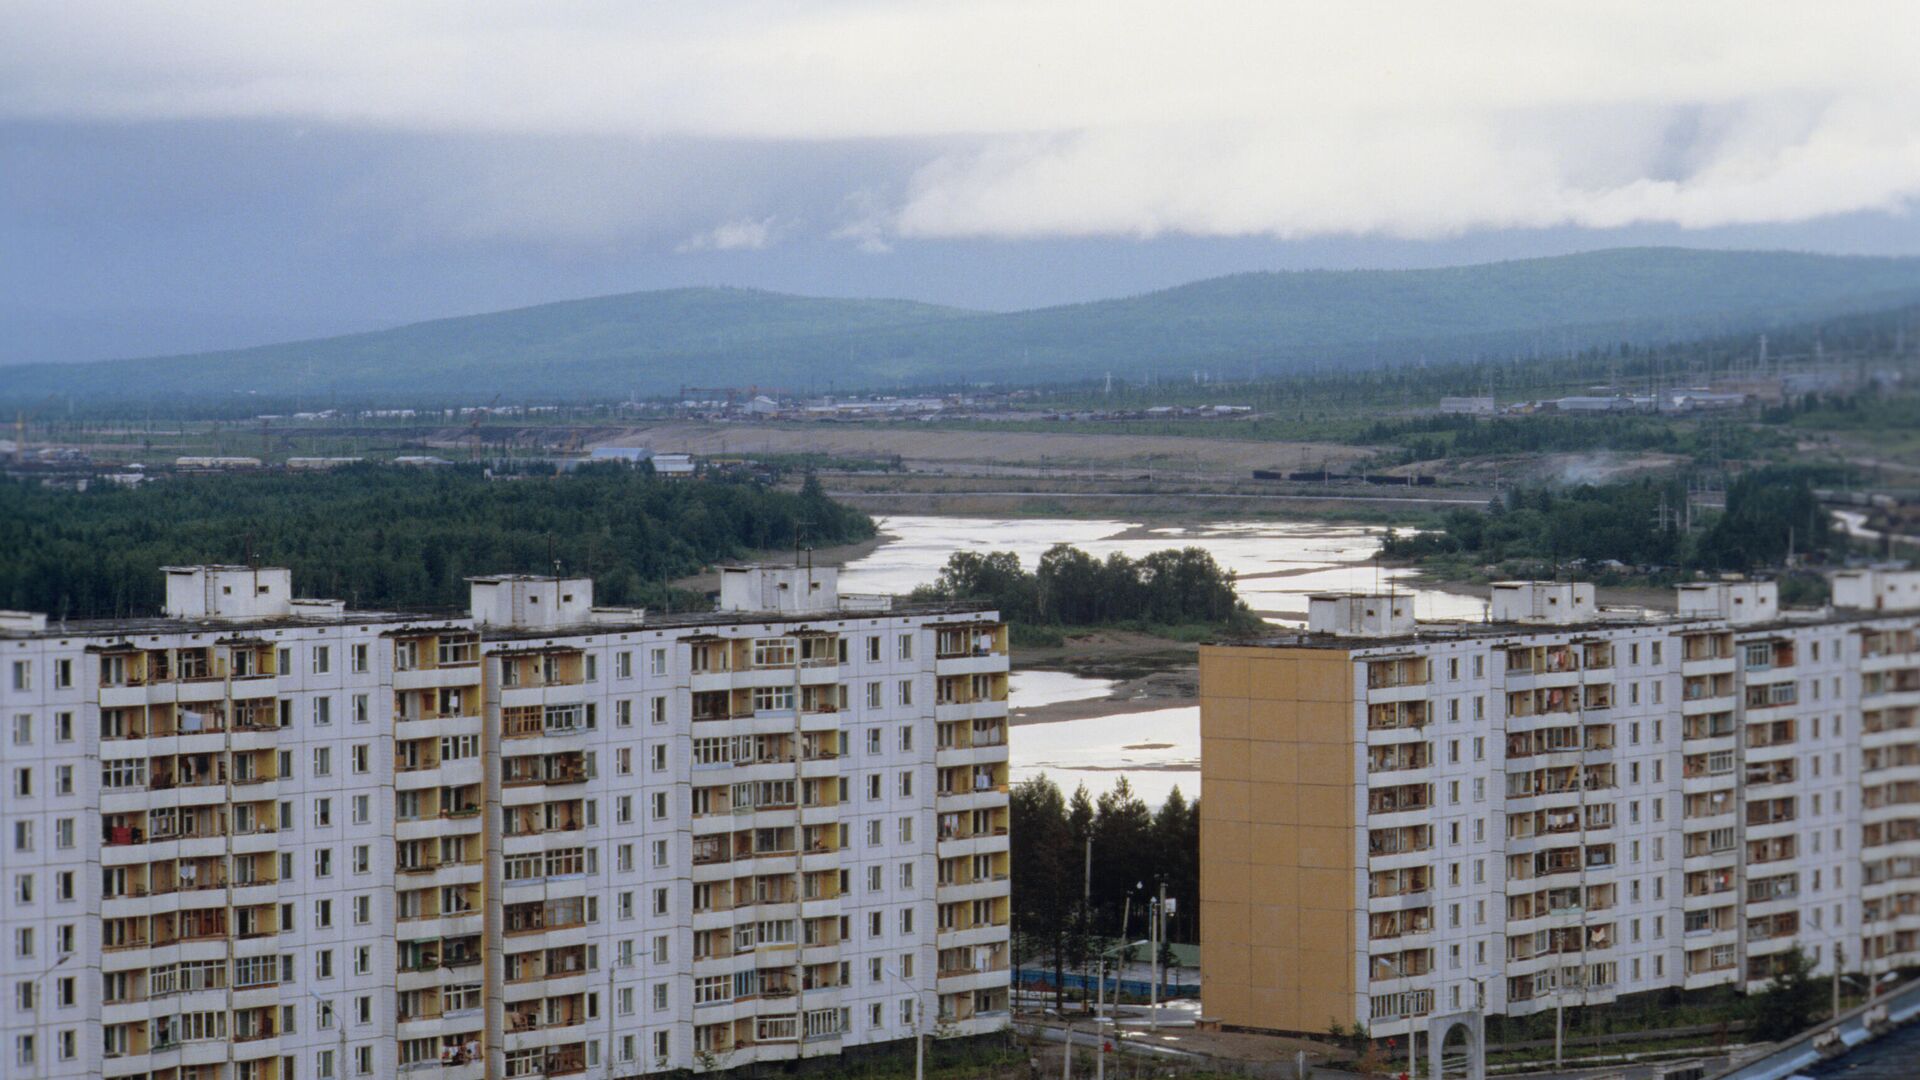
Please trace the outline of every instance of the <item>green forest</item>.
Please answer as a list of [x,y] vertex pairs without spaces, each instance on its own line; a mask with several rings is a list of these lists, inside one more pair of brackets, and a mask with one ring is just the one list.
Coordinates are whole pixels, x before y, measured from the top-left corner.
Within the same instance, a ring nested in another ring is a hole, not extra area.
[[476,466],[423,470],[361,465],[323,473],[266,473],[175,477],[131,489],[102,485],[79,493],[0,479],[0,606],[74,618],[104,618],[157,613],[163,597],[162,564],[253,561],[291,568],[298,594],[343,599],[355,607],[452,608],[467,603],[466,576],[489,573],[561,571],[592,576],[599,603],[669,605],[698,599],[671,589],[668,582],[717,561],[761,550],[841,543],[873,535],[868,516],[829,500],[810,478],[797,495],[746,482],[675,483],[620,465],[585,467],[566,475],[489,478]]
[[1049,778],[1043,774],[1016,785],[1010,798],[1012,907],[1019,965],[1052,970],[1056,975],[1084,970],[1107,939],[1140,940],[1148,937],[1144,903],[1163,881],[1177,912],[1167,920],[1168,941],[1198,943],[1199,802],[1188,803],[1177,787],[1156,812],[1133,792],[1124,777],[1095,800],[1082,786],[1068,796]]
[[1156,551],[1136,559],[1115,552],[1103,561],[1069,545],[1058,544],[1043,554],[1032,572],[1025,569],[1014,552],[954,552],[935,583],[915,591],[916,599],[987,602],[1018,629],[1130,625],[1143,628],[1202,627],[1229,633],[1256,630],[1262,623],[1235,594],[1232,574],[1220,567],[1209,552],[1197,547]]
[[1799,470],[1772,468],[1745,473],[1729,485],[1722,513],[1703,512],[1704,526],[1689,533],[1684,526],[1685,486],[1678,480],[1640,480],[1560,491],[1515,489],[1494,500],[1484,513],[1466,508],[1447,513],[1438,529],[1413,533],[1389,533],[1381,550],[1386,557],[1422,561],[1466,558],[1483,565],[1526,559],[1556,563],[1616,561],[1629,567],[1684,571],[1750,571],[1781,566],[1789,553],[1818,559],[1845,544],[1814,496],[1808,474]]

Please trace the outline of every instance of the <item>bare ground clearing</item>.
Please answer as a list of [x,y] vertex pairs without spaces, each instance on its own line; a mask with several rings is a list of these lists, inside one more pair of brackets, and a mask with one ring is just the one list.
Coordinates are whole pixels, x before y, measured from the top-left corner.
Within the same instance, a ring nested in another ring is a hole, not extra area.
[[1368,448],[1340,444],[1078,433],[964,431],[899,427],[824,425],[723,425],[677,421],[629,428],[594,445],[647,446],[657,451],[703,454],[818,454],[843,457],[900,457],[911,468],[929,472],[985,466],[1099,469],[1121,467],[1204,474],[1245,476],[1253,469],[1299,469],[1341,464],[1368,456]]

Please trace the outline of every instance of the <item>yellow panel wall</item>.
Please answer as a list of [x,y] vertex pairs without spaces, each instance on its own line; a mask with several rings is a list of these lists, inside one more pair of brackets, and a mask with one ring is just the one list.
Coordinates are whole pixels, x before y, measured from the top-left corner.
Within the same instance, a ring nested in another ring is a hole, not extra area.
[[1323,1032],[1330,1021],[1353,1023],[1355,945],[1353,680],[1351,655],[1343,650],[1203,645],[1200,651],[1202,770],[1200,886],[1204,1014],[1228,1025],[1279,1031]]

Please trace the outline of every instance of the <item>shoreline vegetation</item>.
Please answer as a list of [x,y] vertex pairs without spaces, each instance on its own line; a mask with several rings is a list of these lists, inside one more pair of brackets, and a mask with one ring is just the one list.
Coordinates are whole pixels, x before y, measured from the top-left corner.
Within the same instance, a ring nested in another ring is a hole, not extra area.
[[1135,559],[1115,552],[1102,561],[1069,544],[1058,544],[1044,552],[1031,572],[1024,568],[1016,552],[953,552],[934,583],[914,590],[914,599],[933,601],[970,601],[991,604],[1011,626],[1016,647],[1060,647],[1071,637],[1110,629],[1148,634],[1171,641],[1194,643],[1214,637],[1249,636],[1267,626],[1235,593],[1232,574],[1220,566],[1210,553],[1200,547],[1168,548]]
[[[1772,467],[1743,474],[1726,487],[1724,510],[1689,508],[1690,494],[1683,480],[1638,480],[1564,490],[1514,489],[1492,499],[1484,510],[1464,508],[1447,513],[1436,528],[1410,534],[1389,529],[1381,548],[1381,557],[1420,569],[1424,576],[1448,584],[1478,585],[1507,577],[1555,577],[1572,568],[1600,586],[1657,587],[1717,573],[1745,573],[1800,563],[1819,563],[1844,552],[1847,543],[1813,493],[1814,472],[1804,468]],[[1782,579],[1782,600],[1817,600],[1822,587],[1815,578],[1787,574]]]

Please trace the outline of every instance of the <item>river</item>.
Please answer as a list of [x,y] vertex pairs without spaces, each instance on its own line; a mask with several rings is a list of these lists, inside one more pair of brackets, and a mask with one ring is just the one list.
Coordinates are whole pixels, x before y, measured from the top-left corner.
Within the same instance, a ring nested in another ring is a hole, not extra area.
[[[842,568],[839,585],[844,591],[904,594],[935,579],[951,553],[960,550],[1015,552],[1029,570],[1054,543],[1070,543],[1100,558],[1118,552],[1134,558],[1169,547],[1199,546],[1236,575],[1236,589],[1251,607],[1276,626],[1303,626],[1310,593],[1395,588],[1412,596],[1420,619],[1480,619],[1485,601],[1414,584],[1409,571],[1374,565],[1384,527],[1313,522],[1231,521],[1156,526],[1122,520],[895,516],[880,519],[882,533],[896,538]],[[1044,771],[1069,792],[1080,783],[1097,795],[1123,776],[1149,805],[1158,805],[1177,784],[1188,799],[1199,796],[1199,719],[1197,705],[1176,705],[1151,711],[1121,710],[1053,722],[1020,724],[1010,730],[1010,773],[1015,783]],[[1017,709],[1108,697],[1116,683],[1063,671],[1021,669],[1010,680],[1010,707]]]
[[1413,596],[1417,616],[1424,620],[1482,618],[1484,600],[1414,584],[1412,571],[1374,565],[1385,527],[1308,522],[1254,521],[1203,522],[1181,525],[1150,525],[1122,520],[897,516],[878,519],[883,533],[897,538],[841,568],[840,586],[844,591],[901,594],[933,581],[953,551],[1014,551],[1029,570],[1053,544],[1069,543],[1101,558],[1116,552],[1135,558],[1170,547],[1201,546],[1236,577],[1236,589],[1252,608],[1277,625],[1303,626],[1310,593],[1397,588]]

